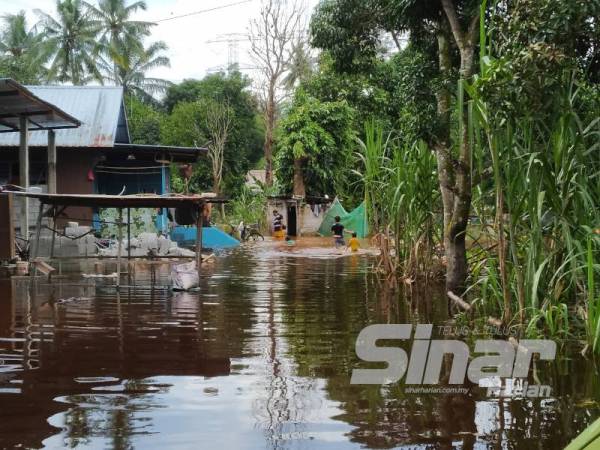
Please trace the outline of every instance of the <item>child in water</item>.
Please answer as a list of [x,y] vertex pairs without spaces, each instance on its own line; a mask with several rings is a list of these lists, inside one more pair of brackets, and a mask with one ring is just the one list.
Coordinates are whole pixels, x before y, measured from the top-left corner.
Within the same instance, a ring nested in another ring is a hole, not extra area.
[[359,250],[360,246],[359,240],[357,238],[357,233],[353,231],[351,239],[350,238],[348,242],[347,251],[349,248],[352,252],[356,252]]

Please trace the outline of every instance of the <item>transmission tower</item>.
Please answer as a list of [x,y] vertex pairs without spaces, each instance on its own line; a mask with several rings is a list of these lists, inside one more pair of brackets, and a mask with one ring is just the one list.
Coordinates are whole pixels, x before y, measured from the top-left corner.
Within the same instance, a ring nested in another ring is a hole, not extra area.
[[240,42],[248,42],[248,35],[241,33],[228,33],[218,35],[216,39],[206,41],[207,44],[211,44],[226,43],[228,48],[227,63],[227,67],[220,67],[220,70],[226,69],[228,71],[235,67],[239,67],[239,46]]

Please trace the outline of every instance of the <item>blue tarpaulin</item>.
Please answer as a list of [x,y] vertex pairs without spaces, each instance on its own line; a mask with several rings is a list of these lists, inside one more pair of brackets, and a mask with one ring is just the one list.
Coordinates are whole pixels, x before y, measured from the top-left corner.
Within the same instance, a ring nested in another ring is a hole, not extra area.
[[[239,241],[228,234],[217,228],[213,227],[203,227],[202,232],[202,244],[203,248],[216,249],[232,248],[239,245]],[[171,232],[171,239],[176,242],[181,246],[191,246],[195,245],[196,239],[196,226],[176,226]]]

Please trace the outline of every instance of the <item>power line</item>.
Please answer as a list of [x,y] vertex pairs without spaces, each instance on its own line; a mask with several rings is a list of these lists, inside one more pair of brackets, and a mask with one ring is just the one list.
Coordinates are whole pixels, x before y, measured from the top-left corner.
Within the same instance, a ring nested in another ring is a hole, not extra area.
[[201,14],[218,10],[247,3],[253,2],[255,0],[244,0],[237,2],[233,3],[219,6],[207,9],[184,14],[176,16],[166,18],[155,21],[155,23],[165,22],[172,20],[191,16]]

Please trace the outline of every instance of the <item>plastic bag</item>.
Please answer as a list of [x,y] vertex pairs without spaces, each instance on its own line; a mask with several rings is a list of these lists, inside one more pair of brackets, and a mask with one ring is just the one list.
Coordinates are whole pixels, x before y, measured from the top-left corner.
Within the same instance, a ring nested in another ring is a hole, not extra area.
[[196,261],[191,261],[193,262],[172,266],[171,272],[172,286],[174,290],[190,290],[199,286],[199,278],[196,266]]

